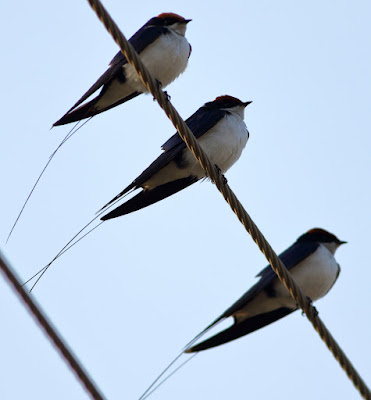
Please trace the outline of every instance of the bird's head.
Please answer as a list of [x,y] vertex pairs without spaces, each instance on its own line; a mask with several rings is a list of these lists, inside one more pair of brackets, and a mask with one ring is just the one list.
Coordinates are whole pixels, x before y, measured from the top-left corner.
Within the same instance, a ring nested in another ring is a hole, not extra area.
[[185,35],[187,25],[192,19],[186,19],[179,15],[174,13],[162,13],[157,16],[151,19],[146,23],[146,26],[162,26],[167,27],[173,30],[177,33],[183,36]]
[[327,247],[329,251],[334,254],[338,247],[343,244],[347,243],[346,241],[342,241],[338,239],[335,235],[323,229],[319,228],[313,228],[298,238],[297,242],[318,242]]
[[205,107],[212,109],[216,109],[225,110],[238,113],[241,117],[242,118],[244,118],[244,111],[245,107],[251,103],[253,103],[251,101],[245,102],[243,102],[237,98],[233,97],[229,95],[224,95],[217,97],[214,101],[206,103]]

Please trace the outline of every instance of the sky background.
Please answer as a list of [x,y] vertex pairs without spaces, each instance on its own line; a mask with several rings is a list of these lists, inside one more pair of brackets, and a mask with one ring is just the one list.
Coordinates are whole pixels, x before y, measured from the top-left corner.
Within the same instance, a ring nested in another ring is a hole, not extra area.
[[[113,0],[103,2],[128,39],[150,18],[166,10],[193,19],[186,32],[193,49],[187,71],[167,89],[173,104],[184,118],[218,95],[228,94],[253,103],[246,108],[245,119],[251,137],[240,160],[226,174],[229,184],[275,250],[280,253],[311,227],[323,227],[349,243],[335,254],[343,272],[328,296],[316,303],[320,316],[364,379],[371,385],[370,257],[371,217],[370,171],[371,3],[367,1],[279,1],[238,1],[234,2],[158,1],[125,2]],[[200,182],[164,201],[133,214],[107,222],[54,263],[32,293],[109,400],[136,399],[183,346],[225,310],[256,281],[254,276],[268,263],[211,182]],[[2,194],[0,198],[0,246],[24,281],[49,262],[71,237],[92,218],[97,210],[125,187],[160,153],[160,147],[176,130],[150,96],[143,96],[94,118],[62,148],[43,177],[7,245],[5,239],[30,189],[51,153],[71,127],[50,128],[102,74],[118,48],[85,1],[31,2],[8,2],[1,23],[2,51],[2,124],[1,147]],[[361,398],[307,319],[298,312],[272,325],[232,343],[201,353],[151,397],[163,400],[252,398],[319,399],[357,399]],[[3,279],[0,279],[0,398],[5,399],[85,399],[87,395]]]

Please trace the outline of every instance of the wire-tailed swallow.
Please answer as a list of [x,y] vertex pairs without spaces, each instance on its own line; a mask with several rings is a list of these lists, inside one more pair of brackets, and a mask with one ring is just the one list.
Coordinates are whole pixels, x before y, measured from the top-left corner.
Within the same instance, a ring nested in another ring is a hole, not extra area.
[[[129,41],[139,55],[142,61],[154,77],[165,87],[177,78],[186,68],[191,51],[191,47],[185,36],[187,24],[191,21],[173,13],[163,13],[151,19],[132,36]],[[138,75],[120,51],[112,60],[108,69],[63,117],[53,124],[53,126],[62,125],[88,118],[112,108],[129,100],[147,91]],[[102,86],[101,93],[86,104],[80,105]]]
[[[184,35],[186,31],[187,24],[191,21],[172,13],[164,13],[149,20],[129,41],[140,56],[141,59],[154,77],[165,87],[177,78],[186,68],[191,51],[191,47]],[[122,53],[118,52],[111,62],[109,68],[63,117],[53,124],[53,126],[62,125],[86,119],[123,103],[147,91],[138,75]],[[70,131],[50,157],[35,183],[13,225],[7,239],[9,239],[28,201],[47,167],[59,149],[78,129],[75,127]],[[83,103],[102,86],[100,93],[93,99],[85,103]]]
[[[177,132],[161,148],[165,151],[127,187],[101,209],[103,210],[132,190],[142,188],[143,190],[126,202],[102,217],[103,221],[133,212],[159,201],[187,187],[205,177],[205,172],[188,149]],[[244,122],[244,108],[252,102],[243,102],[231,96],[225,95],[216,98],[215,100],[204,105],[185,121],[188,126],[214,164],[218,166],[223,173],[231,167],[239,158],[248,140],[249,133]]]
[[[105,221],[123,215],[133,212],[148,206],[168,197],[187,187],[206,176],[205,172],[188,149],[177,132],[162,147],[164,152],[126,188],[100,210],[95,217],[78,232],[60,251],[53,260],[32,277],[39,276],[32,289],[41,277],[54,262],[58,258]],[[249,133],[244,122],[244,108],[252,102],[243,102],[231,96],[223,95],[204,105],[185,121],[192,133],[198,140],[200,145],[209,157],[212,163],[218,166],[221,172],[228,170],[240,157],[249,137]],[[129,200],[103,216],[100,223],[86,233],[87,228],[98,218],[129,192],[140,188],[144,189]]]
[[[190,342],[192,344],[218,323],[229,317],[234,317],[234,324],[225,330],[198,344],[185,350],[186,353],[199,352],[228,342],[241,337],[261,328],[297,310],[298,306],[270,266],[270,264],[257,275],[261,279],[247,291],[244,295]],[[305,294],[313,301],[323,297],[332,287],[340,274],[340,267],[333,256],[337,248],[346,242],[340,240],[334,235],[322,229],[314,228],[298,238],[296,242],[279,256]]]

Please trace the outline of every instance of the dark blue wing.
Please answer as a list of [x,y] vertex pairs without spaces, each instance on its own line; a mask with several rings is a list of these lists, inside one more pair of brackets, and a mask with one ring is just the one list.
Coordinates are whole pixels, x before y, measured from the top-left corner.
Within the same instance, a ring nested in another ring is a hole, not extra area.
[[[266,313],[257,315],[240,322],[237,322],[229,328],[206,340],[197,345],[187,349],[186,353],[201,351],[231,341],[263,327],[287,315],[295,310],[283,307]],[[269,265],[258,274],[260,280],[253,286],[238,300],[219,317],[208,326],[190,342],[192,344],[201,337],[218,322],[233,315],[237,311],[243,307],[250,301],[260,292],[266,288],[277,276]],[[288,270],[313,253],[318,247],[319,243],[301,242],[302,243],[295,242],[292,246],[279,255],[280,258]]]
[[[138,188],[152,176],[180,154],[186,147],[185,143],[180,137],[178,133],[175,133],[161,148],[165,151],[139,176],[134,180],[133,184]],[[196,138],[200,137],[214,126],[226,115],[227,111],[217,110],[209,110],[205,107],[201,107],[200,109],[185,121],[188,126]]]
[[[215,109],[211,109],[204,106],[199,109],[191,116],[185,121],[187,125],[190,129],[196,138],[200,137],[209,130],[213,127],[223,118],[228,114],[228,111]],[[176,133],[162,145],[162,149],[166,151],[170,150],[181,143],[183,143],[183,148],[185,147],[185,143],[183,141],[180,137],[178,133]]]
[[[180,137],[178,133],[175,133],[161,148],[165,151],[145,169],[132,183],[105,205],[104,205],[100,211],[107,207],[131,190],[141,187],[147,180],[173,160],[185,149],[186,145]],[[198,138],[208,131],[226,115],[228,111],[216,110],[211,110],[206,107],[202,107],[185,121],[188,126],[196,138]]]
[[[130,43],[134,48],[139,55],[143,50],[157,39],[160,35],[168,32],[168,29],[166,27],[156,26],[150,26],[148,27],[143,27],[134,34],[129,40]],[[117,65],[121,66],[127,63],[126,58],[120,50],[112,60],[109,65],[112,67]]]
[[[114,78],[119,78],[123,83],[126,79],[123,73],[122,66],[127,63],[126,57],[119,51],[109,64],[110,66],[89,89],[67,112],[61,119],[57,121],[54,125],[59,125],[77,120],[75,119],[69,120],[65,118],[70,112],[76,108],[86,100],[94,93],[103,86],[103,90],[101,91],[100,96],[103,95],[109,84]],[[154,26],[144,26],[135,33],[129,40],[138,54],[142,52],[144,48],[156,40],[164,32],[168,31],[166,27]],[[127,98],[121,100],[110,107],[111,108],[129,99]],[[85,118],[88,116],[84,110],[81,110]],[[137,92],[129,96],[138,96]],[[102,111],[108,110],[107,108]]]
[[[177,132],[177,133],[170,138],[166,143],[162,145],[163,153],[132,182],[133,187],[139,187],[153,175],[175,158],[186,148],[185,144]],[[209,110],[205,107],[201,107],[185,121],[189,128],[193,133],[196,138],[198,138],[208,131],[224,117],[227,111],[215,110]]]
[[[221,315],[213,324],[221,320],[230,316],[245,305],[272,282],[277,276],[269,264],[268,266],[261,271],[257,276],[261,279],[253,286],[238,300]],[[320,244],[311,242],[305,243],[301,243],[295,242],[292,246],[279,255],[279,257],[285,265],[288,270],[289,270],[298,263],[302,261],[314,252]]]
[[[311,254],[318,248],[319,244],[314,242],[300,242],[302,243],[295,242],[295,243],[278,256],[289,271],[293,266],[294,266],[303,260]],[[272,269],[270,264],[261,271],[255,276],[265,278],[269,276],[275,277],[276,275]]]

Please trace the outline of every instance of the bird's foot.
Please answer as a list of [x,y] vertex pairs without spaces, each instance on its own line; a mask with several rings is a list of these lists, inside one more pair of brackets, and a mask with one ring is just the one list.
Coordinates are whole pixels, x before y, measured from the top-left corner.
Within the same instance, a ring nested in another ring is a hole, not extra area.
[[[161,82],[157,79],[155,79],[158,90],[162,90],[162,86],[163,86]],[[168,91],[163,91],[163,92],[165,96],[167,101],[170,101],[171,100],[171,96],[166,92]],[[154,96],[153,101],[156,101],[155,97]]]
[[162,83],[157,79],[155,79],[158,89],[161,90],[162,88]]
[[[161,91],[162,89],[162,84],[156,77],[155,79],[156,85],[158,90]],[[153,97],[153,101],[156,101],[156,99],[154,95]]]
[[[307,295],[307,299],[312,307],[314,311],[315,316],[318,316],[319,312],[317,311],[316,307],[313,306],[313,300],[308,296]],[[303,310],[302,313],[303,316],[305,314]]]
[[217,164],[214,164],[215,168],[216,168],[217,172],[222,179],[223,183],[223,185],[226,185],[228,182],[227,178],[224,176],[220,168]]

